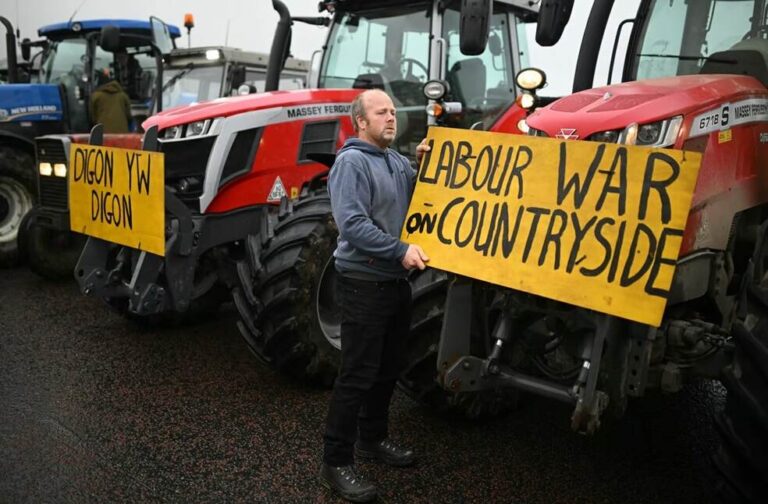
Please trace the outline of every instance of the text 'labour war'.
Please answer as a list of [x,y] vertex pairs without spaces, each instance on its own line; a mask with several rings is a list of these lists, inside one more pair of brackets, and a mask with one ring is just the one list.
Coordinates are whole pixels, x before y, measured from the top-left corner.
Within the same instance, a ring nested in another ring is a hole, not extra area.
[[[601,277],[609,283],[625,287],[639,283],[647,294],[664,297],[668,292],[656,286],[661,271],[675,264],[674,258],[680,245],[683,230],[671,226],[672,210],[670,191],[680,174],[680,166],[675,159],[660,151],[643,153],[642,163],[629,164],[627,147],[606,148],[606,144],[598,144],[586,157],[568,160],[568,142],[561,142],[551,163],[536,162],[536,147],[523,145],[478,146],[466,141],[444,142],[436,148],[432,140],[418,176],[419,183],[439,186],[441,203],[426,202],[427,211],[411,213],[405,223],[405,232],[432,235],[443,244],[451,247],[472,249],[483,256],[500,257],[585,277]],[[636,170],[632,179],[627,176],[630,165]]]

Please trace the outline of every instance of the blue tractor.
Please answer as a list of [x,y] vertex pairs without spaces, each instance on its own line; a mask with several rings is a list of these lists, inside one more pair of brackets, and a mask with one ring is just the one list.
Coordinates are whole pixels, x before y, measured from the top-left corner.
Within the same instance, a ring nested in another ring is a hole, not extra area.
[[[160,110],[163,100],[159,100],[162,78],[162,56],[175,47],[175,39],[181,35],[179,28],[151,17],[149,21],[107,19],[63,22],[42,27],[37,31],[42,40],[31,42],[25,39],[21,44],[22,57],[27,63],[18,66],[16,59],[16,43],[10,23],[4,18],[0,18],[8,33],[6,37],[8,52],[7,84],[0,85],[0,265],[14,264],[19,257],[17,235],[23,219],[38,198],[34,138],[45,135],[88,132],[93,125],[89,113],[90,96],[97,86],[97,74],[104,74],[117,81],[130,98],[133,127],[137,127],[152,112]],[[38,48],[39,52],[30,60],[31,48]]]

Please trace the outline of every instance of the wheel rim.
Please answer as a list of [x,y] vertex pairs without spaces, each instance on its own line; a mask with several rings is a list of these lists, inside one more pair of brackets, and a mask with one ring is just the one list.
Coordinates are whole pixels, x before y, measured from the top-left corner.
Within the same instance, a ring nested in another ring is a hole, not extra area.
[[336,294],[337,274],[334,265],[334,261],[332,257],[325,265],[322,273],[317,291],[316,307],[317,317],[322,331],[325,338],[331,346],[338,350],[341,349],[340,329],[341,321],[341,314]]
[[0,243],[4,243],[15,241],[21,221],[26,213],[33,208],[32,197],[28,190],[20,183],[13,179],[5,177],[0,177]]

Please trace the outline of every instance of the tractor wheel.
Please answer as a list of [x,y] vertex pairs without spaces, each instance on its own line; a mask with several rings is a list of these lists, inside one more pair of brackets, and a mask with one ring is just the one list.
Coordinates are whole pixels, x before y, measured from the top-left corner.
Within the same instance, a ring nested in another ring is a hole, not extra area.
[[37,209],[32,209],[25,217],[19,231],[19,250],[27,259],[30,269],[43,278],[52,280],[69,279],[73,278],[75,267],[79,258],[86,240],[86,236],[76,233],[51,229],[37,225]]
[[332,258],[338,232],[331,213],[330,199],[326,188],[303,192],[299,199],[281,211],[272,238],[251,236],[246,240],[247,258],[237,264],[240,286],[233,290],[233,299],[242,319],[238,325],[250,348],[259,359],[273,367],[302,380],[330,387],[336,376],[340,360],[340,341],[339,337],[340,317],[335,298],[336,277]]
[[718,417],[716,424],[721,435],[721,445],[714,458],[715,464],[721,476],[718,489],[724,501],[731,503],[768,503],[768,237],[768,221],[760,227],[761,238],[758,242],[751,267],[754,274],[747,276],[751,281],[742,300],[741,318],[734,326],[735,354],[732,364],[725,370],[723,382],[728,392],[725,408]]
[[[472,393],[451,393],[442,388],[437,381],[437,353],[449,281],[449,275],[442,271],[429,268],[423,271],[414,272],[409,279],[412,289],[413,309],[411,331],[406,347],[406,367],[400,377],[398,385],[406,394],[416,401],[438,411],[454,412],[469,418],[492,417],[515,407],[518,399],[518,393],[510,389]],[[480,346],[480,335],[473,334],[472,346]]]
[[17,236],[23,217],[32,209],[35,198],[35,176],[33,156],[29,153],[6,146],[0,146],[0,266],[11,266],[24,257],[19,257],[18,250]]

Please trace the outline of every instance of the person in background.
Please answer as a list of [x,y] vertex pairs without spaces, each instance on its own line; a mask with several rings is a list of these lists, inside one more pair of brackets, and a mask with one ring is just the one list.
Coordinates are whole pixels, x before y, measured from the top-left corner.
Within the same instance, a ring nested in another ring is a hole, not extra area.
[[130,100],[128,96],[117,81],[111,78],[109,70],[105,68],[97,73],[97,80],[98,86],[91,95],[90,102],[90,115],[92,124],[102,124],[106,133],[127,133],[131,131],[130,126],[132,122]]
[[[395,384],[403,364],[403,347],[410,328],[411,292],[406,276],[411,268],[425,269],[428,258],[419,245],[404,243],[399,239],[415,184],[416,173],[407,158],[389,148],[396,135],[395,107],[391,99],[384,91],[373,89],[361,93],[353,102],[351,108],[352,123],[359,137],[346,140],[329,174],[329,189],[333,216],[339,230],[338,244],[334,254],[338,280],[338,297],[341,310],[341,367],[330,402],[324,439],[324,455],[319,477],[320,483],[347,499],[356,502],[366,502],[376,498],[377,491],[374,485],[361,478],[354,466],[354,457],[378,461],[394,466],[409,466],[415,462],[414,452],[397,444],[389,437],[388,426],[389,406]],[[428,148],[424,142],[416,148],[418,159]]]

